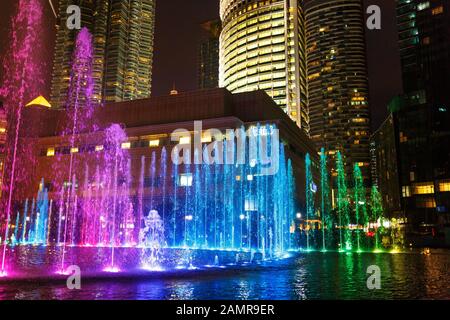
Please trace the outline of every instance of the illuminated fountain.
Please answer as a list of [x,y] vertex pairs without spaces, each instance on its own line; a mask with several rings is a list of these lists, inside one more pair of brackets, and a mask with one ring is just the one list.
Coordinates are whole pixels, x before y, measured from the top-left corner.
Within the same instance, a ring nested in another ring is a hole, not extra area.
[[346,176],[345,172],[343,159],[341,153],[337,151],[336,158],[337,184],[337,207],[338,217],[339,239],[339,247],[340,251],[348,250],[352,250],[352,245],[351,232],[348,227],[350,223],[350,208],[349,197],[347,187]]
[[[9,126],[8,131],[7,157],[6,157],[4,189],[1,206],[2,210],[2,216],[4,223],[3,246],[2,250],[0,276],[6,276],[6,267],[7,241],[10,236],[10,226],[12,211],[14,186],[28,177],[18,162],[22,161],[32,163],[32,159],[29,155],[27,146],[19,145],[19,132],[22,120],[22,111],[28,98],[37,94],[42,83],[40,75],[40,64],[36,52],[40,47],[40,41],[39,34],[41,29],[42,7],[38,0],[19,0],[17,4],[17,15],[12,19],[11,32],[11,43],[9,51],[3,65],[3,69],[5,76],[0,88],[0,94],[3,98]],[[21,160],[17,159],[20,154]]]
[[327,158],[324,147],[323,149],[322,147],[320,155],[320,174],[321,180],[320,184],[321,202],[321,214],[322,236],[322,251],[327,251],[327,243],[332,241],[330,234],[333,226],[332,223],[331,211],[330,196],[329,181],[329,177],[327,167]]
[[[372,190],[370,218],[360,168],[355,164],[354,175],[355,187],[352,192],[348,190],[342,155],[338,152],[336,156],[337,185],[335,211],[330,204],[330,186],[325,149],[320,152],[320,187],[314,180],[315,166],[309,153],[305,157],[305,188],[306,244],[295,240],[299,229],[295,217],[301,206],[296,201],[294,170],[291,160],[285,155],[285,146],[273,138],[274,124],[258,124],[248,128],[240,128],[224,137],[222,146],[216,138],[185,157],[193,162],[176,163],[171,156],[180,153],[186,141],[181,141],[173,147],[164,146],[136,160],[139,174],[135,177],[131,173],[132,156],[129,151],[131,147],[125,128],[118,124],[111,123],[100,129],[94,117],[95,109],[103,107],[92,103],[92,66],[93,60],[92,37],[87,29],[81,29],[76,38],[66,109],[68,121],[61,135],[68,141],[70,152],[66,154],[54,154],[54,168],[60,182],[42,180],[36,196],[22,201],[13,214],[10,199],[7,204],[7,214],[3,219],[5,226],[2,266],[2,274],[6,275],[5,268],[7,244],[16,245],[18,251],[24,248],[56,250],[57,273],[65,274],[67,265],[77,263],[85,257],[98,257],[98,268],[94,271],[123,272],[137,268],[152,271],[168,270],[168,265],[178,269],[197,269],[200,260],[212,267],[223,267],[226,263],[235,265],[282,257],[288,251],[306,247],[306,251],[321,250],[325,252],[337,249],[348,252],[355,246],[359,251],[370,248],[370,241],[362,235],[375,229],[375,248],[379,248],[382,216],[381,198],[376,188]],[[100,138],[91,154],[94,161],[83,162],[78,149],[78,135],[94,134]],[[271,174],[263,174],[265,166],[263,160],[268,149],[278,158],[278,171]],[[248,154],[239,160],[237,149],[244,147],[234,142],[236,136],[248,136]],[[16,181],[13,171],[8,195],[11,200],[12,188]],[[218,158],[227,159],[231,154],[236,161],[219,163]],[[21,96],[15,101],[23,101],[24,87],[20,87]],[[46,182],[55,187],[50,193]],[[20,1],[21,9],[25,8],[25,2]]]
[[382,231],[382,226],[381,222],[383,215],[382,199],[377,187],[373,186],[371,190],[370,204],[372,215],[372,220],[373,222],[370,229],[374,231],[375,240],[375,244],[374,248],[376,252],[380,250],[380,235]]
[[[311,159],[308,153],[305,158],[305,167],[306,184],[305,188],[306,198],[306,219],[307,223],[306,230],[306,247],[307,251],[311,251],[310,240],[310,236],[312,227],[311,226],[310,219],[313,219],[314,213],[315,215],[314,208],[314,194],[315,194],[313,178],[312,179]],[[314,229],[313,234],[314,236]]]
[[142,254],[141,261],[143,268],[150,270],[160,270],[162,269],[160,265],[162,252],[165,242],[164,238],[164,234],[163,221],[156,210],[151,210],[148,214],[144,219],[144,228],[141,229],[140,234],[140,245],[142,248]]
[[[363,182],[362,174],[360,168],[358,164],[354,164],[354,169],[353,173],[354,179],[354,187],[353,185],[354,193],[355,219],[355,226],[357,249],[358,252],[362,250],[361,244],[362,240],[363,242],[361,233],[368,230],[369,216],[368,218],[366,203],[367,203],[366,192]],[[369,245],[365,242],[364,247],[366,247]]]

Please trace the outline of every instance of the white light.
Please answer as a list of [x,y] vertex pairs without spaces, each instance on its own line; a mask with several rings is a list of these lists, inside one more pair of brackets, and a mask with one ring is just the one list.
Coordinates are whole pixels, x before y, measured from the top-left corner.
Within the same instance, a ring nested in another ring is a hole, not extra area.
[[246,216],[243,214],[240,215],[240,220],[244,220]]
[[194,220],[193,219],[193,216],[191,215],[187,215],[186,217],[185,215],[185,220],[190,221]]
[[301,219],[302,216],[301,213],[297,213],[296,215],[297,219]]
[[181,137],[179,141],[179,144],[183,145],[184,144],[190,144],[191,138],[192,137],[188,136],[186,137]]

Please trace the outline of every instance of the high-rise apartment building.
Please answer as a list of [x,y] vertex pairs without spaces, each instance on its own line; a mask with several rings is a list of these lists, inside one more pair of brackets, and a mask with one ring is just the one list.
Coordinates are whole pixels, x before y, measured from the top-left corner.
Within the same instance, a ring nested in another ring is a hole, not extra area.
[[310,136],[319,148],[324,148],[331,157],[338,151],[342,152],[346,160],[347,173],[351,175],[353,164],[358,164],[367,183],[370,176],[370,155],[369,148],[370,128],[369,95],[365,41],[364,8],[361,0],[305,0],[304,5],[306,27],[308,96],[310,124]]
[[234,93],[258,90],[264,90],[305,132],[309,134],[309,122],[306,83],[306,68],[304,22],[304,16],[300,0],[220,0],[220,14],[223,28],[220,39],[220,86],[225,87]]
[[78,5],[81,10],[82,27],[87,27],[93,36],[93,46],[94,56],[93,67],[94,90],[93,95],[94,103],[99,103],[103,101],[114,102],[144,98],[150,97],[151,91],[155,13],[155,0],[97,0],[87,1],[77,0],[73,1],[65,0],[59,0],[58,7],[59,12],[53,70],[51,101],[54,108],[64,108],[66,104],[74,46],[77,30],[70,30],[65,26],[68,16],[66,12],[68,5]]
[[219,41],[221,29],[221,24],[220,20],[212,20],[201,24],[203,32],[199,50],[198,73],[198,85],[199,89],[217,88],[219,85]]

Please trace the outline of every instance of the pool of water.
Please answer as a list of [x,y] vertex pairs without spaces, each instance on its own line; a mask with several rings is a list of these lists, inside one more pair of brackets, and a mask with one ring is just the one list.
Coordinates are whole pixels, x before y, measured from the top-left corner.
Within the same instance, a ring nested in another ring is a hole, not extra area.
[[[213,267],[191,272],[183,271],[173,271],[169,273],[159,273],[121,276],[117,275],[97,277],[93,275],[82,279],[82,290],[68,290],[64,278],[24,280],[4,279],[0,281],[0,299],[147,299],[152,300],[171,299],[190,300],[235,299],[256,300],[263,299],[286,300],[321,299],[450,299],[450,251],[440,250],[432,250],[430,255],[424,255],[414,251],[395,254],[383,253],[324,253],[318,252],[298,253],[289,258],[270,262],[231,266],[224,268]],[[17,265],[21,264],[27,267],[29,272],[51,262],[52,256],[44,256],[35,250],[30,250],[29,256],[17,261]],[[381,269],[381,290],[371,290],[367,289],[367,268],[373,264]]]

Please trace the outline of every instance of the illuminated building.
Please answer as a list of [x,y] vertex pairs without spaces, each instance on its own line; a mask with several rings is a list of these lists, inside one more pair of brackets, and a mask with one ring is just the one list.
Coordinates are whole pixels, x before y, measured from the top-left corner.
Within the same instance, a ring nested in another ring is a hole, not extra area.
[[258,90],[264,90],[305,132],[309,134],[309,123],[307,101],[304,20],[303,11],[300,0],[220,0],[220,14],[223,28],[220,39],[220,85],[235,93]]
[[369,141],[370,134],[369,95],[364,28],[364,11],[362,1],[358,0],[339,1],[307,0],[304,4],[306,27],[308,96],[310,125],[310,136],[319,148],[324,148],[331,157],[338,151],[342,152],[346,159],[347,175],[350,176],[353,164],[359,164],[366,184],[370,176],[370,164]]
[[[129,150],[131,157],[131,176],[139,178],[140,166],[143,157],[148,164],[154,151],[159,160],[163,148],[167,149],[168,155],[178,143],[171,140],[171,133],[176,129],[185,128],[191,136],[181,137],[179,143],[194,141],[194,121],[202,121],[202,126],[205,131],[211,128],[217,128],[225,134],[227,129],[246,128],[254,128],[258,125],[275,125],[279,130],[280,140],[285,147],[286,157],[292,160],[293,171],[296,178],[296,199],[301,203],[305,203],[305,154],[309,153],[316,169],[319,159],[314,145],[306,134],[281,111],[265,92],[259,91],[236,94],[232,94],[225,89],[208,89],[118,103],[109,103],[96,111],[94,120],[101,132],[114,123],[122,123],[128,138],[121,143],[121,148]],[[21,131],[22,143],[27,143],[27,139],[33,139],[33,154],[36,158],[36,168],[24,184],[19,185],[16,193],[21,195],[20,201],[33,196],[38,188],[43,177],[51,199],[59,196],[58,186],[66,176],[61,174],[69,164],[68,160],[72,153],[75,159],[74,171],[85,172],[86,165],[95,167],[98,163],[98,155],[108,150],[101,133],[82,133],[76,138],[75,145],[71,147],[68,137],[62,135],[61,123],[65,123],[68,114],[61,109],[37,107],[24,108],[24,121],[23,128],[36,128],[32,133],[25,130]],[[201,142],[207,144],[212,142],[212,137],[205,135],[203,131]],[[135,188],[139,181],[134,179],[133,184],[129,189],[130,195],[135,196]],[[247,176],[248,180],[260,181],[261,175]],[[149,195],[151,184],[145,183],[145,194]],[[58,158],[63,167],[55,171]],[[162,197],[161,189],[157,190],[158,197]],[[315,169],[313,173],[316,180],[318,173]]]
[[204,22],[201,26],[204,31],[204,35],[200,45],[199,52],[198,81],[198,89],[218,88],[219,84],[219,40],[221,28],[221,22],[218,20]]
[[371,163],[371,176],[373,185],[377,186],[383,201],[383,207],[386,213],[391,217],[396,216],[402,216],[400,210],[400,193],[398,169],[398,160],[396,138],[395,140],[396,134],[394,123],[394,119],[392,113],[383,123],[380,127],[371,137],[370,141]]
[[396,138],[399,163],[398,167],[402,199],[401,200],[402,208],[415,230],[428,231],[435,227],[436,235],[450,220],[450,82],[449,76],[450,72],[450,3],[446,0],[425,1],[409,0],[398,0],[397,5],[397,15],[399,35],[399,42],[404,90],[404,95],[395,98],[390,105],[390,110],[393,114],[397,134]]
[[151,86],[153,55],[155,0],[109,0],[79,1],[60,0],[58,4],[59,11],[53,69],[51,103],[56,108],[64,108],[67,104],[66,100],[70,78],[70,69],[75,36],[78,30],[69,30],[66,26],[67,16],[66,9],[69,5],[79,5],[81,10],[82,27],[87,27],[92,34],[94,44],[93,75],[94,83],[93,102],[112,101],[116,102],[150,97]]

